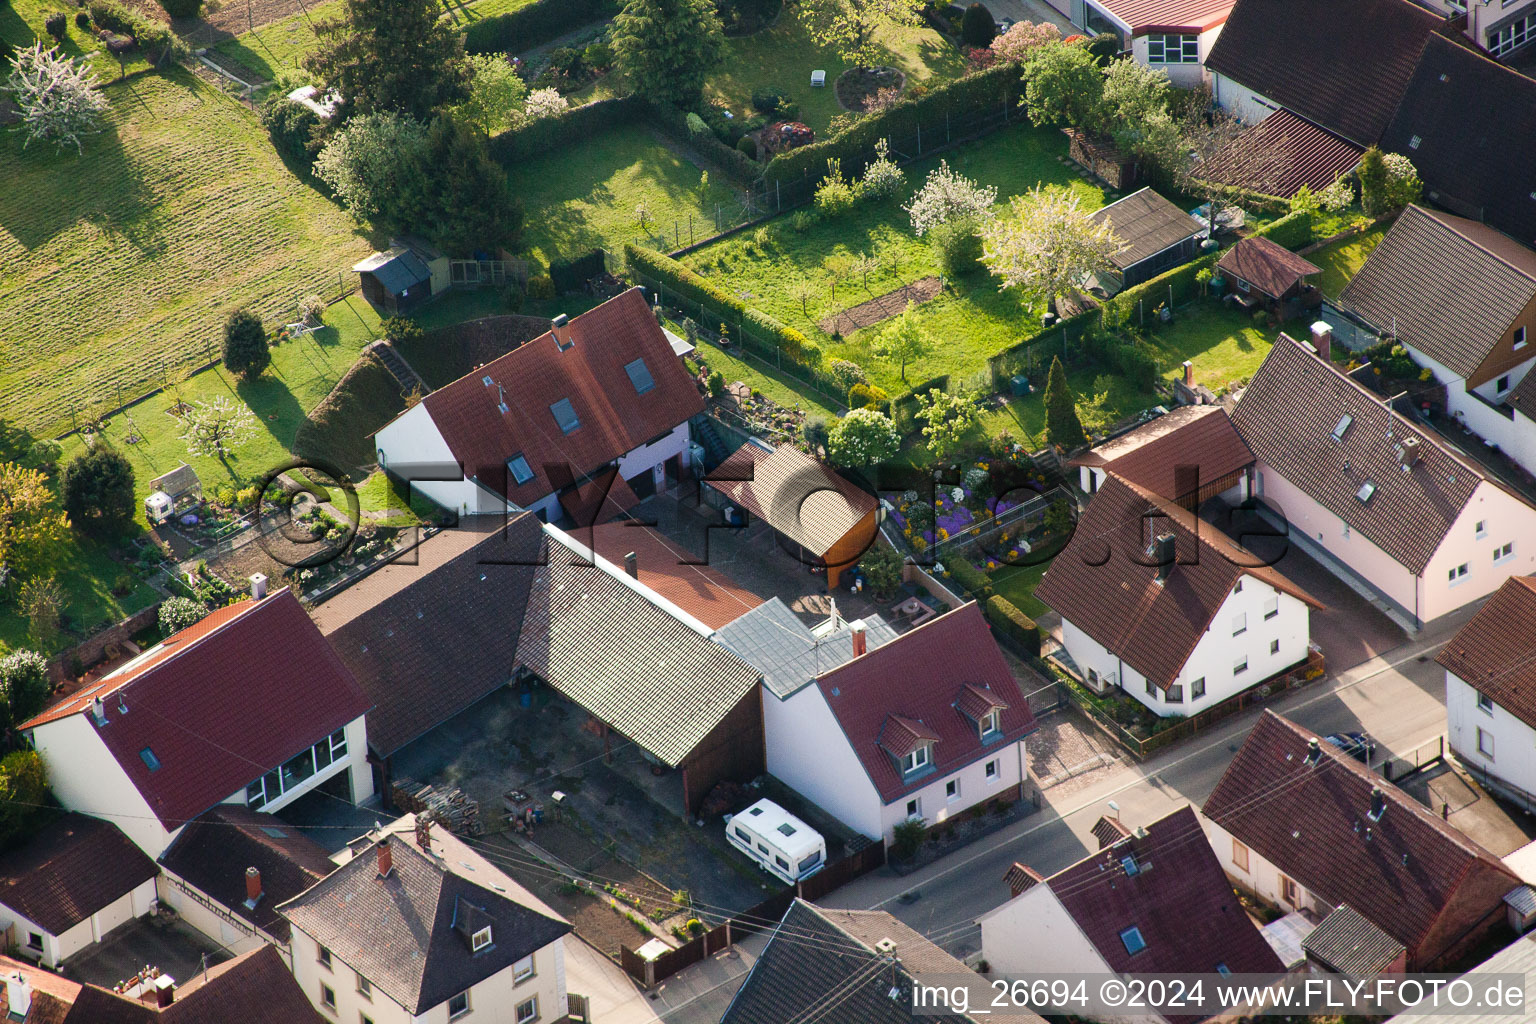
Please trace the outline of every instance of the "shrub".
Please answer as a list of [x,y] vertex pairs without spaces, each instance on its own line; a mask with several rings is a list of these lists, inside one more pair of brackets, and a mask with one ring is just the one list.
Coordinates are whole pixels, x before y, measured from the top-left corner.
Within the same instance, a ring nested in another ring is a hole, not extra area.
[[887,596],[895,592],[902,582],[902,573],[904,558],[892,548],[881,544],[868,549],[858,564],[859,569],[874,592],[882,596]]
[[852,209],[858,197],[857,187],[849,183],[842,175],[839,159],[828,160],[828,172],[815,193],[815,209],[822,215],[828,217],[838,217]]
[[997,35],[995,19],[989,9],[983,4],[978,2],[970,5],[966,10],[961,23],[961,36],[964,43],[971,47],[988,47]]
[[64,37],[67,26],[66,16],[61,12],[51,12],[45,18],[44,25],[46,33],[57,40]]
[[1028,655],[1038,657],[1040,650],[1040,635],[1036,623],[1005,598],[1000,595],[994,595],[987,600],[985,606],[986,617],[1001,634],[1020,644]]
[[173,18],[187,18],[196,17],[200,12],[202,5],[202,0],[158,0],[159,5]]
[[718,370],[710,373],[707,378],[706,385],[711,397],[720,398],[726,393],[726,383],[723,374]]
[[856,384],[867,383],[867,373],[859,364],[843,359],[833,359],[829,366],[829,373],[832,379],[838,383],[845,392]]
[[470,53],[519,52],[545,44],[583,24],[608,18],[618,13],[620,5],[616,0],[539,0],[533,3],[506,14],[483,19],[469,24],[465,32],[465,49]]
[[266,331],[259,315],[244,308],[231,313],[225,322],[222,358],[227,368],[244,380],[257,378],[271,362]]
[[946,277],[955,278],[964,277],[982,268],[983,244],[977,224],[967,219],[938,225],[930,233],[930,239],[938,262]]
[[905,184],[905,174],[896,163],[889,158],[889,140],[881,139],[876,144],[877,159],[866,167],[862,181],[862,192],[864,196],[876,199],[887,199],[895,197]]
[[410,318],[398,316],[392,316],[384,319],[381,325],[383,329],[385,339],[393,343],[409,342],[421,339],[424,333],[418,324]]
[[21,843],[33,833],[49,796],[47,770],[42,758],[35,750],[18,750],[6,755],[0,762],[0,849],[10,848]]
[[888,396],[884,390],[861,381],[850,386],[848,393],[848,404],[851,409],[867,408],[872,409],[879,409],[883,403],[888,400]]
[[14,723],[27,720],[42,710],[51,688],[46,659],[35,651],[20,649],[0,659],[0,695]]
[[751,159],[756,160],[758,146],[755,138],[749,135],[745,135],[736,143],[736,149]]
[[161,604],[158,614],[159,627],[163,637],[168,637],[201,621],[208,613],[207,607],[199,601],[184,597],[171,597]]
[[527,298],[538,300],[555,298],[555,288],[551,277],[545,273],[530,276],[527,287]]
[[165,26],[114,0],[91,0],[88,8],[93,22],[97,27],[132,37],[145,52],[153,54],[157,62],[169,57],[182,57],[190,52],[184,43]]
[[951,560],[944,560],[943,564],[949,572],[952,579],[978,600],[985,601],[993,596],[992,584],[986,574],[972,565],[962,553],[956,551]]
[[612,48],[606,43],[599,40],[588,45],[583,52],[582,57],[584,63],[590,70],[606,70],[613,64],[614,56]]
[[892,854],[901,859],[907,859],[917,852],[926,837],[927,831],[922,819],[912,818],[894,825],[893,834]]
[[317,133],[321,123],[319,116],[309,108],[291,101],[280,91],[275,91],[262,105],[260,112],[261,124],[267,131],[278,154],[289,162],[296,165],[306,172],[311,172],[320,149]]
[[1120,36],[1112,31],[1095,36],[1085,44],[1087,50],[1101,66],[1107,65],[1120,51],[1121,45]]
[[802,209],[794,213],[790,220],[791,229],[799,233],[808,232],[818,221],[816,214],[812,211]]
[[84,10],[76,11],[75,18],[75,24],[82,29],[89,29],[91,22],[90,16],[88,12]]
[[754,110],[766,114],[773,113],[779,110],[781,105],[787,98],[787,94],[776,88],[766,88],[753,91],[751,98],[751,104]]
[[866,467],[880,464],[894,457],[900,449],[900,436],[890,418],[885,414],[873,408],[855,408],[836,422],[829,431],[828,458],[834,465],[846,467]]

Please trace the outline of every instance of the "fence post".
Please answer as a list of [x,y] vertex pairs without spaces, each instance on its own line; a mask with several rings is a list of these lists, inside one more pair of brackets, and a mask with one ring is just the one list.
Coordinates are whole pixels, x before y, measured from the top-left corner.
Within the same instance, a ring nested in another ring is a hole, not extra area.
[[919,122],[916,126],[916,137],[917,139],[916,152],[915,156],[920,157],[923,153],[921,138],[921,127]]
[[950,125],[950,117],[947,110],[945,116],[946,139],[946,143],[951,142]]

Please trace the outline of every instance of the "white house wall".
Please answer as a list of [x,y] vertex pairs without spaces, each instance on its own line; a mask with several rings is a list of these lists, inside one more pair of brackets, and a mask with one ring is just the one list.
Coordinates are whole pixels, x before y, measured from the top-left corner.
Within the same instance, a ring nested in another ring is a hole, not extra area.
[[[908,818],[907,805],[914,798],[919,799],[920,815],[929,826],[940,824],[992,799],[1023,780],[1024,740],[1011,743],[998,743],[988,749],[978,760],[958,770],[945,774],[936,772],[921,789],[898,798],[882,809],[882,835],[889,841],[894,840],[894,827]],[[998,775],[990,782],[985,775],[986,763],[998,761]],[[950,781],[958,782],[958,792],[952,801],[946,796],[946,787]]]
[[881,798],[816,685],[807,685],[784,701],[763,689],[762,693],[767,771],[847,826],[874,840],[886,835]]
[[675,427],[667,434],[653,443],[640,446],[620,458],[618,464],[620,476],[628,482],[648,469],[652,471],[657,491],[665,490],[664,463],[674,456],[680,456],[680,465],[685,466],[689,463],[688,449],[691,435],[689,424],[685,421]]
[[[1495,702],[1490,711],[1478,707],[1478,694],[1474,687],[1448,671],[1446,677],[1446,698],[1448,734],[1451,747],[1464,762],[1483,768],[1490,774],[1528,793],[1536,793],[1536,730]],[[1491,754],[1485,752],[1491,741]]]
[[[259,809],[267,813],[274,813],[344,772],[349,772],[353,803],[362,804],[374,795],[373,772],[367,760],[367,749],[365,717],[360,716],[345,727],[347,746],[347,757],[332,763],[297,786],[284,792],[280,798],[268,802]],[[220,802],[245,806],[248,801],[243,787]]]
[[88,714],[77,714],[38,726],[32,730],[33,745],[44,761],[53,793],[65,808],[112,821],[152,859],[157,859],[177,833],[162,827],[152,810],[97,734],[97,727],[90,723]]
[[1166,72],[1171,83],[1179,88],[1195,88],[1200,86],[1206,78],[1205,64],[1212,47],[1219,35],[1222,26],[1218,25],[1198,34],[1198,63],[1174,63],[1150,62],[1148,58],[1148,35],[1136,36],[1132,41],[1132,57],[1136,62],[1152,69]]
[[[419,402],[376,433],[375,439],[376,452],[380,465],[401,477],[411,477],[411,487],[442,507],[463,514],[487,514],[505,512],[506,502],[461,474],[472,474],[483,467],[461,467],[433,421],[425,403]],[[418,476],[451,476],[455,472],[460,473],[459,479],[445,480],[414,479]]]
[[[1430,370],[1435,380],[1445,387],[1448,414],[1463,421],[1468,428],[1484,440],[1492,443],[1528,470],[1536,465],[1536,425],[1517,412],[1508,418],[1467,392],[1464,378],[1412,345],[1404,345],[1415,362]],[[1489,401],[1496,403],[1515,388],[1536,363],[1532,358],[1472,390]],[[1502,392],[1497,388],[1500,377],[1508,377],[1509,388]]]
[[[41,926],[7,906],[0,905],[0,928],[14,928],[13,936],[22,956],[37,959],[46,966],[53,968],[101,940],[116,928],[150,912],[156,900],[155,879],[149,879],[58,935],[51,934]],[[32,934],[40,934],[43,940],[41,952],[28,944]]]
[[1281,907],[1287,912],[1293,909],[1307,909],[1324,916],[1332,909],[1325,900],[1318,899],[1297,879],[1295,889],[1296,903],[1284,899],[1282,880],[1285,876],[1277,867],[1251,848],[1247,848],[1247,869],[1236,861],[1232,835],[1219,825],[1201,816],[1206,836],[1224,871],[1240,889],[1253,893],[1263,900]]
[[1220,74],[1212,72],[1213,95],[1217,105],[1229,111],[1248,124],[1256,124],[1264,120],[1279,109],[1279,105],[1267,97]]
[[157,890],[161,902],[173,909],[179,918],[212,941],[224,947],[234,957],[257,949],[266,944],[274,944],[287,962],[290,958],[288,947],[262,932],[249,922],[237,917],[226,910],[214,911],[207,904],[219,905],[217,901],[178,876],[163,870],[157,881]]
[[[1485,481],[1481,482],[1425,568],[1421,618],[1427,622],[1496,591],[1508,577],[1536,572],[1536,509],[1497,486]],[[1450,570],[1464,563],[1468,568],[1467,574],[1454,584],[1449,579]],[[1506,543],[1513,544],[1512,555],[1495,562],[1494,554]],[[1476,527],[1479,521],[1486,523],[1485,536],[1478,536]]]

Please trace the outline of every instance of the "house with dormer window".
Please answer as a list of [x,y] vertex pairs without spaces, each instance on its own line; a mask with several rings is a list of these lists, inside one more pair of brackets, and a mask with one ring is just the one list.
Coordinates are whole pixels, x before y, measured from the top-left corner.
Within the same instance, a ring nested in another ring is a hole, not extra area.
[[860,623],[847,633],[847,656],[828,656],[825,670],[804,672],[796,685],[765,684],[763,696],[768,772],[869,838],[892,839],[896,824],[915,818],[935,826],[970,809],[996,801],[1011,802],[1026,794],[1025,737],[1036,725],[1023,693],[993,639],[979,606],[972,602],[872,647]]

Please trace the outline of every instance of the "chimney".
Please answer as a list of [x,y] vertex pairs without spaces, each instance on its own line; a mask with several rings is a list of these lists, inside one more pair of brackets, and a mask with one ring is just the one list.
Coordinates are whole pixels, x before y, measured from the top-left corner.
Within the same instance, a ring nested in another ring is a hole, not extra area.
[[245,880],[247,897],[245,903],[248,908],[254,908],[263,894],[260,870],[253,866],[249,866],[245,872]]
[[174,1003],[175,999],[175,985],[174,980],[170,975],[162,974],[154,981],[154,987],[157,1006],[162,1009]]
[[1168,579],[1175,561],[1176,545],[1176,536],[1170,533],[1156,537],[1154,541],[1154,557],[1156,561],[1156,580],[1161,584]]
[[851,634],[853,657],[857,658],[865,655],[867,650],[867,642],[864,624],[860,620],[851,625]]
[[1193,362],[1190,360],[1186,360],[1182,363],[1183,375],[1183,382],[1186,387],[1193,387]]
[[392,850],[387,836],[380,840],[377,847],[378,878],[383,879],[390,876],[392,869]]
[[566,351],[573,345],[574,341],[569,326],[569,320],[566,314],[558,314],[551,322],[551,331],[559,351]]
[[431,833],[431,818],[418,817],[415,826],[415,834],[417,845],[423,852],[430,853],[431,849],[430,843]]
[[1400,463],[1405,472],[1410,471],[1419,462],[1421,442],[1418,437],[1410,435],[1402,438],[1397,447]]
[[626,572],[632,577],[638,579],[638,562],[636,552],[632,551],[625,554],[624,559],[624,564]]
[[1332,327],[1325,321],[1319,320],[1312,323],[1310,328],[1312,345],[1321,359],[1327,362],[1331,362]]
[[32,988],[25,975],[18,970],[6,976],[5,983],[7,998],[7,1008],[10,1014],[19,1019],[24,1019],[30,1011]]
[[1305,759],[1305,763],[1310,764],[1317,764],[1321,757],[1321,750],[1319,741],[1315,738],[1308,739],[1308,752]]
[[259,600],[265,597],[267,593],[268,576],[258,572],[249,577],[249,581],[251,585],[251,592],[253,599]]
[[99,695],[91,700],[91,713],[98,724],[105,724],[106,719],[104,702]]
[[1383,815],[1385,810],[1385,804],[1384,793],[1380,787],[1373,787],[1371,793],[1371,803],[1370,818],[1374,821],[1379,821]]

